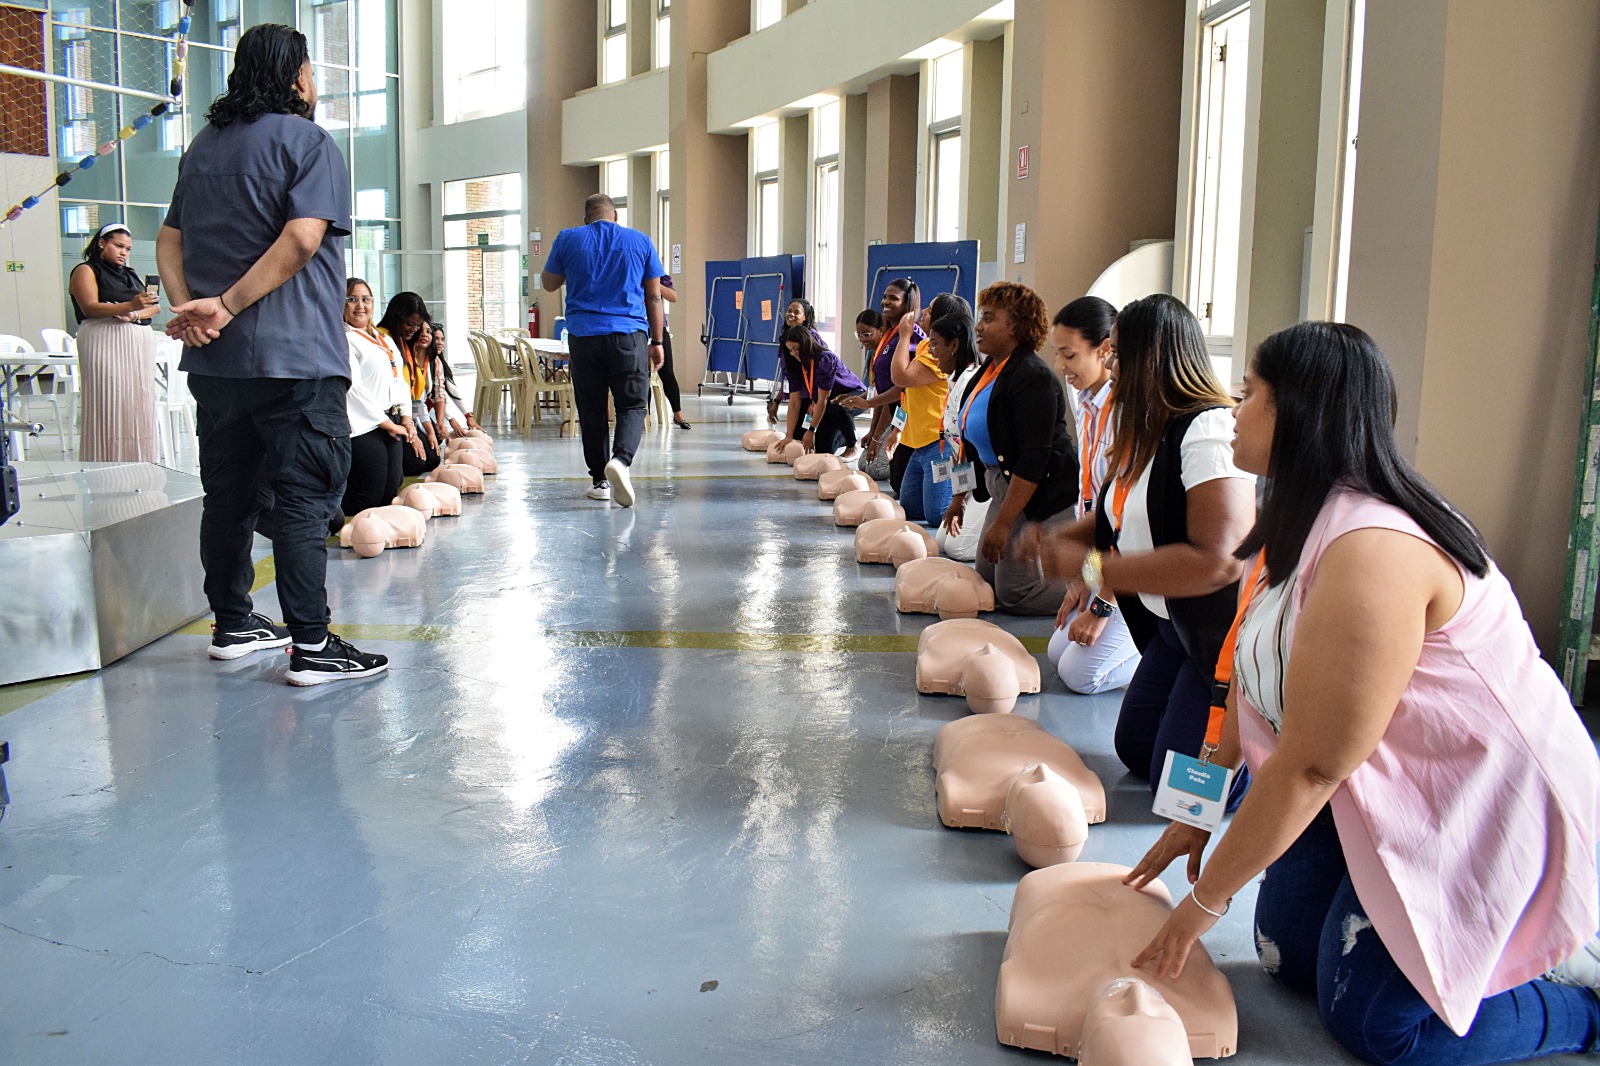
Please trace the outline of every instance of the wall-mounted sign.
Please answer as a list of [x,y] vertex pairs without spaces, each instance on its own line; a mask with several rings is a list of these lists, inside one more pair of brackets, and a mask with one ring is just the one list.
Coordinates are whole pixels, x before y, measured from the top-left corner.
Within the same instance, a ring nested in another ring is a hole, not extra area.
[[671,272],[675,275],[681,273],[682,269],[682,244],[673,244],[671,247]]
[[1025,145],[1020,147],[1018,151],[1017,170],[1017,179],[1025,179],[1029,177],[1030,167],[1030,147]]
[[1020,222],[1015,225],[1014,242],[1014,263],[1019,264],[1025,262],[1027,241],[1026,232],[1026,223]]

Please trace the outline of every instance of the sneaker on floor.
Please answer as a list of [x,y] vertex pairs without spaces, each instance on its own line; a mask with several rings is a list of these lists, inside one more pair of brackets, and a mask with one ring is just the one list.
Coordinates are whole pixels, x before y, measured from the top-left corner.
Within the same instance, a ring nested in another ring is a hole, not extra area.
[[251,654],[257,651],[284,647],[290,643],[290,634],[286,627],[275,624],[260,614],[251,614],[241,627],[231,630],[224,630],[212,623],[213,639],[208,651],[209,657],[216,660],[234,660]]
[[290,648],[291,663],[287,678],[289,685],[310,686],[336,681],[364,678],[386,671],[389,664],[387,657],[380,654],[362,652],[336,635],[330,634],[324,648],[314,651],[304,650],[297,646]]
[[1543,979],[1563,985],[1600,990],[1600,935],[1596,935],[1571,957],[1543,975]]
[[593,485],[587,490],[586,495],[589,499],[600,501],[610,501],[612,497],[610,485],[603,481]]
[[625,507],[633,506],[635,498],[628,466],[614,457],[604,468],[608,480],[611,484],[616,502]]

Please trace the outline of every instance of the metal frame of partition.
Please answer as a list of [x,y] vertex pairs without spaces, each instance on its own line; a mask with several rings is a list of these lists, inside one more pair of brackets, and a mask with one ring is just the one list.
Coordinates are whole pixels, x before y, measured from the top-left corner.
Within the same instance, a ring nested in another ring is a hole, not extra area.
[[[785,312],[788,302],[786,295],[789,284],[789,274],[783,271],[772,271],[745,275],[742,281],[742,291],[745,295],[741,309],[742,332],[744,336],[743,349],[741,356],[741,373],[748,384],[761,380],[772,382],[773,386],[768,391],[769,399],[781,378],[781,339]],[[762,319],[758,313],[761,300],[760,292],[754,300],[750,298],[751,282],[776,278],[778,287],[768,316]],[[768,374],[768,368],[754,364],[752,349],[770,349],[772,353],[772,364]],[[762,335],[758,338],[756,330],[761,330]]]
[[[742,286],[742,274],[712,273],[727,268],[723,263],[708,262],[707,313],[701,340],[706,349],[706,362],[702,380],[697,388],[697,395],[704,395],[705,389],[726,390],[729,405],[740,386],[739,378],[743,365],[743,316],[735,310],[732,317],[732,334],[719,332],[727,326],[727,313],[718,313],[719,296],[726,292],[728,286]],[[741,288],[735,288],[733,300],[737,301]],[[754,387],[746,382],[748,392]],[[740,261],[723,261],[735,265]],[[727,354],[732,356],[731,364],[727,359]]]

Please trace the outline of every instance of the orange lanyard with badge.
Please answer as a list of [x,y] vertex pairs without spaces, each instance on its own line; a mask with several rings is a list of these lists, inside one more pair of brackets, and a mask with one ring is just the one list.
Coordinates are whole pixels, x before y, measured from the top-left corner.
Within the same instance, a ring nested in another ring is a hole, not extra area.
[[1234,620],[1224,640],[1214,674],[1213,699],[1201,759],[1201,763],[1207,763],[1220,744],[1226,708],[1226,696],[1233,679],[1234,662],[1239,632],[1249,607],[1259,591],[1264,574],[1264,552],[1257,555],[1247,576],[1240,589],[1239,603]]
[[1093,510],[1094,498],[1093,472],[1096,464],[1096,458],[1103,442],[1111,411],[1111,405],[1107,403],[1101,408],[1098,418],[1086,419],[1084,448],[1082,455],[1081,478],[1081,493],[1086,512]]
[[360,330],[352,330],[356,335],[369,343],[379,347],[383,350],[390,364],[393,377],[398,380],[400,375],[393,349],[387,344],[382,341],[381,337],[375,338]]
[[816,400],[815,385],[816,368],[814,360],[809,371],[802,363],[801,370],[802,379],[805,386],[808,405],[802,416],[801,431],[809,431],[812,427],[812,418],[811,407],[815,405]]
[[968,401],[962,408],[958,424],[959,441],[949,474],[953,492],[966,493],[977,489],[977,480],[974,461],[968,450],[965,428],[971,411],[986,389],[990,389],[1006,363],[1008,358],[998,358],[990,362],[982,371]]

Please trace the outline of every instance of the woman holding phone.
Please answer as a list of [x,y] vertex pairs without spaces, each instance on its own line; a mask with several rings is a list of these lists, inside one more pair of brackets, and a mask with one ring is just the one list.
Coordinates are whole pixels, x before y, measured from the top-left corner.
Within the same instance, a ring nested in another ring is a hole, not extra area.
[[158,310],[158,294],[127,264],[132,250],[132,232],[120,222],[103,226],[83,249],[83,260],[69,275],[69,291],[78,325],[77,340],[82,386],[82,417],[78,459],[84,462],[156,462],[158,455],[154,400],[154,357],[158,336],[145,325]]

